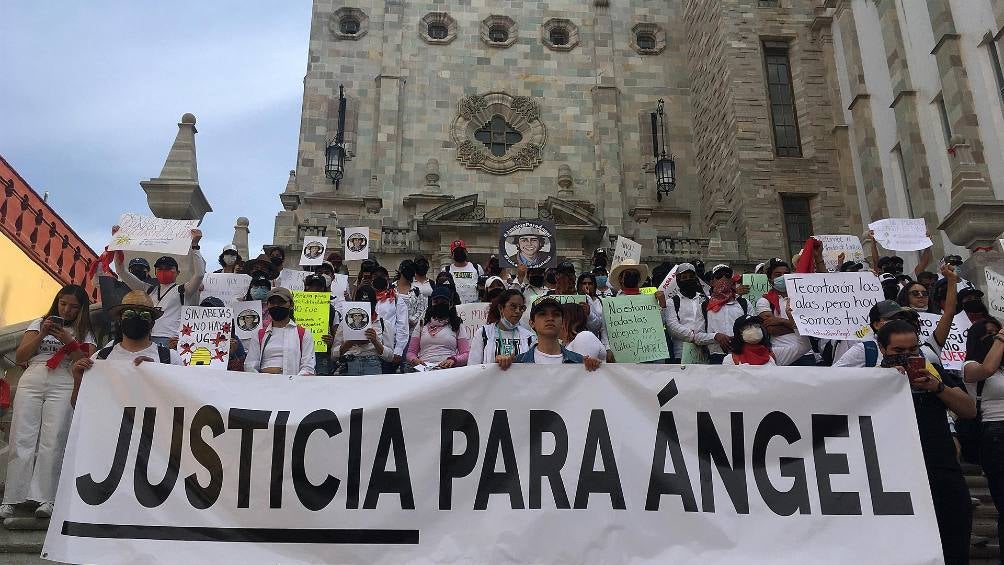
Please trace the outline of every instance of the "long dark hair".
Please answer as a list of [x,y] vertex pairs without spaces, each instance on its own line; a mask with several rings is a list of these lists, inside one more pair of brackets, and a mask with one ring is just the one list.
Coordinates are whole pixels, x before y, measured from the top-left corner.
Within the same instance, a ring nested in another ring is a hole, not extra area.
[[70,284],[65,286],[57,292],[45,317],[55,316],[59,316],[58,303],[60,298],[66,296],[71,296],[77,300],[80,305],[80,309],[72,326],[75,333],[75,337],[79,340],[83,340],[91,333],[90,312],[90,302],[86,292],[80,285]]
[[[451,300],[449,314],[449,324],[455,333],[459,333],[460,328],[462,325],[462,320],[457,313],[455,305]],[[424,323],[427,324],[431,321],[432,307],[432,299],[430,296],[428,307],[425,314]]]
[[567,303],[562,305],[563,317],[563,321],[565,328],[565,332],[569,341],[573,339],[580,333],[586,329],[586,318],[583,312],[581,304],[577,303]]
[[760,328],[763,333],[763,338],[759,344],[771,348],[770,337],[763,325],[762,321],[759,317],[751,316],[740,316],[735,322],[733,328],[733,335],[731,339],[731,347],[734,353],[741,354],[744,346],[746,345],[742,338],[742,330],[747,327],[752,326],[756,326]]
[[[1001,322],[991,317],[974,323],[968,332],[966,347],[966,361],[976,361],[982,363],[985,359],[994,342],[994,336],[1002,327]],[[988,331],[987,326],[992,324],[996,326],[997,330],[992,333]]]
[[[585,279],[591,279],[594,287],[597,287],[596,279],[595,275],[589,272],[582,272],[578,277],[576,284],[576,292],[583,294],[581,287]],[[594,295],[595,293],[595,288],[594,289]]]
[[519,296],[525,299],[521,291],[514,289],[507,289],[502,291],[500,295],[494,300],[490,304],[486,319],[487,324],[496,324],[502,317],[502,310],[504,307],[513,296]]
[[[910,282],[903,288],[902,288],[897,296],[896,300],[899,305],[910,308],[909,293],[914,286],[920,286],[922,290],[927,291],[927,287],[918,282]],[[932,300],[929,292],[928,298],[929,302],[929,307]]]

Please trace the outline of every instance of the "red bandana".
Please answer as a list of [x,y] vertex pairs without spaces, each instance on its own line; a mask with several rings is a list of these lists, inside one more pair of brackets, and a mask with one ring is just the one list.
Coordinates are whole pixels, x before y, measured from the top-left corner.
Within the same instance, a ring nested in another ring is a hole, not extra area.
[[626,295],[639,295],[640,293],[640,289],[636,288],[625,288],[621,289],[621,294]]
[[743,344],[743,349],[742,353],[732,353],[736,365],[744,364],[755,365],[764,365],[772,358],[772,354],[769,348],[761,344]]
[[394,289],[390,288],[382,291],[377,291],[376,295],[377,297],[377,301],[380,302],[387,300],[394,299],[396,295],[395,294]]
[[726,278],[722,278],[715,280],[712,284],[712,294],[708,302],[708,310],[712,312],[718,312],[725,304],[734,300],[736,295],[735,286],[736,282],[734,276],[732,279]]

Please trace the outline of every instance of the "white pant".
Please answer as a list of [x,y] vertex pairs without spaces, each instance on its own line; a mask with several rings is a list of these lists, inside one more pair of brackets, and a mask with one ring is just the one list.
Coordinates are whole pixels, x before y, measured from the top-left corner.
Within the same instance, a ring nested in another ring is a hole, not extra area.
[[14,396],[9,448],[10,452],[3,500],[3,504],[16,504],[29,500],[42,503],[54,501],[72,413],[70,401],[74,381],[64,364],[51,372],[45,365],[36,363],[29,366],[20,379]]

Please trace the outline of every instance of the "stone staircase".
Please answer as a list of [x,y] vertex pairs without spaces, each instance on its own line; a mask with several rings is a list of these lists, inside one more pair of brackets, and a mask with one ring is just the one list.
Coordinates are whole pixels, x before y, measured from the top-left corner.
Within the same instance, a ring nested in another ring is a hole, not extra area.
[[996,525],[997,513],[990,495],[986,480],[979,466],[964,464],[963,469],[971,497],[979,499],[980,503],[973,511],[973,528],[972,533],[974,537],[986,538],[988,542],[971,546],[971,565],[999,565],[1000,542],[997,538],[997,532]]

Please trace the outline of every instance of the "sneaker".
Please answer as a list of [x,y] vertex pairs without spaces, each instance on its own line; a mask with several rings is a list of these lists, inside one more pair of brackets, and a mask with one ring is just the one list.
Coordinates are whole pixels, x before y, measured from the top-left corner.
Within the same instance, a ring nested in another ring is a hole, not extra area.
[[14,505],[8,504],[2,504],[0,507],[0,519],[5,519],[13,517],[15,512],[15,508]]
[[40,518],[42,519],[51,517],[53,510],[53,502],[45,502],[40,505],[34,512],[36,518]]

